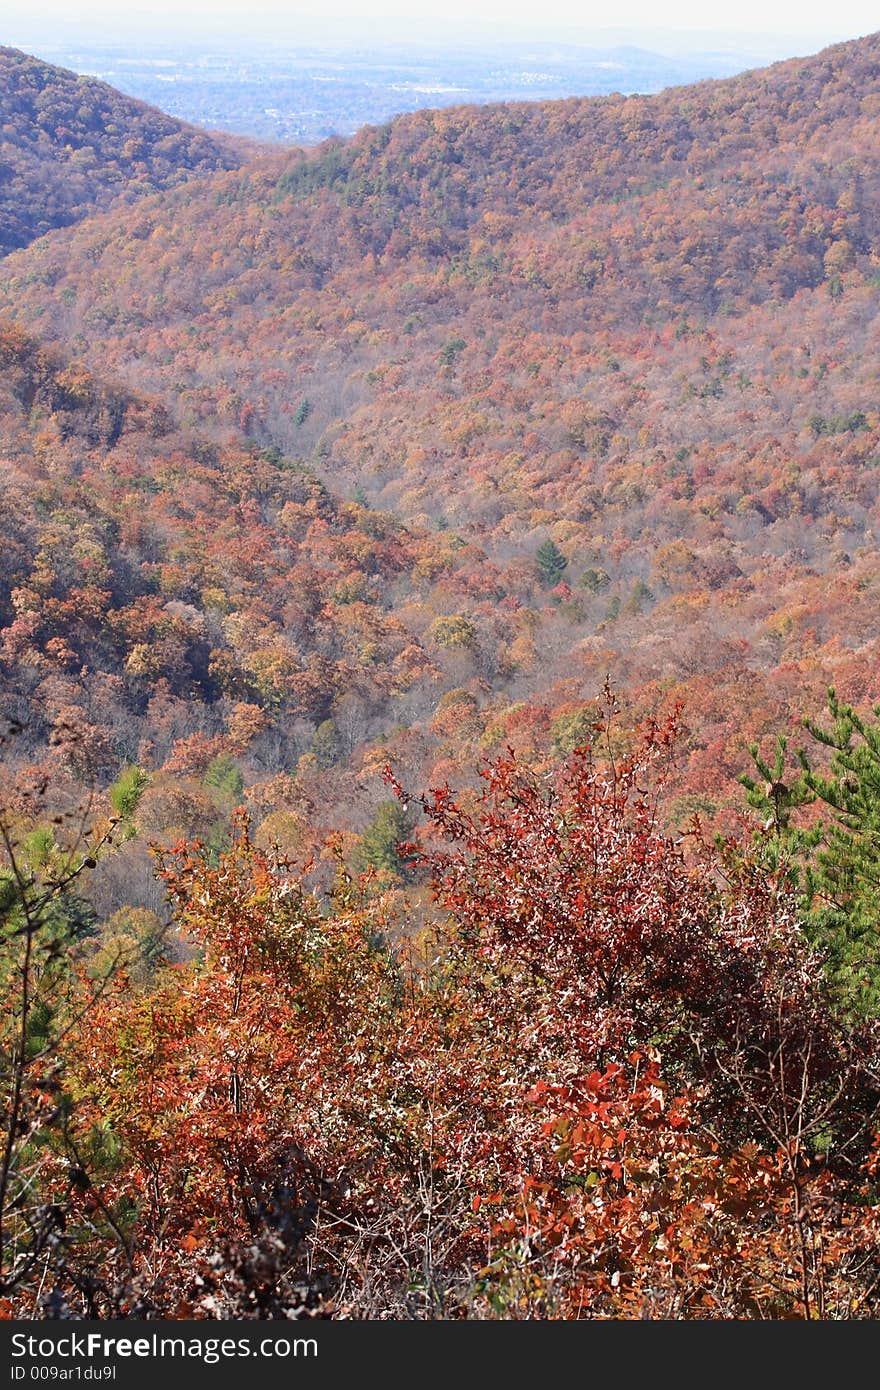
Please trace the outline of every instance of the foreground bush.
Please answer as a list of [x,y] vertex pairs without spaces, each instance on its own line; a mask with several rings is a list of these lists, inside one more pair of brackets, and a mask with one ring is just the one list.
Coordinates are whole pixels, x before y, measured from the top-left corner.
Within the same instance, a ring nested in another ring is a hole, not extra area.
[[[800,929],[785,873],[694,839],[687,854],[663,832],[657,812],[676,730],[650,728],[633,757],[618,759],[610,720],[550,776],[535,776],[510,755],[492,765],[466,804],[442,788],[425,803],[424,849],[406,854],[433,887],[433,928],[422,927],[420,964],[371,876],[354,883],[341,869],[328,902],[285,862],[253,846],[243,819],[218,862],[185,845],[162,868],[189,960],[160,969],[149,985],[128,983],[124,971],[84,1009],[69,1001],[52,1035],[52,1067],[65,1123],[36,1130],[16,1153],[58,1218],[36,1264],[19,1259],[29,1238],[22,1208],[7,1204],[6,1306],[36,1315],[451,1317],[873,1317],[880,1274],[875,1143],[880,1086],[876,1027],[838,1012],[819,955]],[[11,989],[6,1021],[22,1013]]]

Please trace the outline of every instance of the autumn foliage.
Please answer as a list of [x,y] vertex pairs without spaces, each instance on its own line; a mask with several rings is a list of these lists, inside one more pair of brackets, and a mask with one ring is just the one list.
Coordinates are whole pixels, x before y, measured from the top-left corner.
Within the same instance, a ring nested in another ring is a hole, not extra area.
[[[318,828],[361,836],[378,809],[363,768],[408,763],[423,788],[512,744],[523,757],[551,753],[610,672],[643,717],[685,700],[690,734],[682,753],[677,810],[725,817],[745,748],[817,706],[828,683],[856,705],[875,698],[877,644],[874,560],[880,433],[872,362],[878,300],[877,36],[753,74],[652,95],[415,113],[308,154],[283,149],[228,170],[207,137],[164,131],[158,116],[12,54],[3,58],[13,164],[25,158],[23,126],[39,130],[35,157],[64,173],[89,148],[90,215],[14,251],[0,265],[4,360],[11,359],[0,419],[4,544],[0,559],[1,671],[14,716],[30,715],[34,762],[44,760],[55,716],[74,707],[101,729],[90,762],[104,786],[130,761],[159,776],[144,823],[169,842],[228,818],[199,785],[212,757],[231,752],[254,799],[282,771],[329,814]],[[244,747],[230,726],[237,705],[258,706],[266,727]],[[187,776],[183,798],[166,795],[163,774]]]
[[[35,1316],[426,1318],[872,1318],[878,1316],[877,727],[862,711],[876,700],[880,425],[874,368],[880,256],[878,36],[760,73],[648,97],[422,112],[312,152],[261,152],[191,131],[106,89],[0,48],[0,114],[11,195],[0,206],[0,896],[0,1310]],[[819,758],[768,753],[770,739],[816,711],[833,680],[830,729],[808,722]]]
[[355,883],[341,865],[329,899],[288,864],[254,846],[241,819],[231,848],[213,865],[197,847],[181,846],[163,865],[185,958],[159,971],[146,989],[118,980],[58,1045],[71,1121],[41,1180],[60,1183],[75,1151],[81,1170],[53,1256],[49,1287],[5,1275],[20,1310],[69,1308],[97,1315],[475,1317],[870,1317],[878,1278],[875,1140],[880,1089],[876,1028],[843,1024],[832,1008],[819,957],[803,938],[784,886],[732,850],[676,844],[662,832],[657,808],[675,729],[651,727],[632,756],[620,754],[611,717],[554,774],[535,776],[509,757],[492,764],[466,806],[442,788],[425,804],[423,864],[435,902],[418,940],[402,940],[392,901],[370,875]]
[[99,82],[51,65],[9,47],[0,47],[0,130],[3,165],[3,190],[0,196],[0,255],[23,245],[57,227],[69,225],[116,201],[131,201],[144,194],[175,185],[187,177],[238,166],[251,153],[250,142],[211,135],[184,124]]

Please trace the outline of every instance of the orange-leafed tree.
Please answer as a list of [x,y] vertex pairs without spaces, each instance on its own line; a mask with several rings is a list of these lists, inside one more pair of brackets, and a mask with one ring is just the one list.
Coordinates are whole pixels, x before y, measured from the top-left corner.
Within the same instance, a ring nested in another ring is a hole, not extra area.
[[152,989],[134,994],[124,980],[75,1044],[77,1115],[94,1160],[96,1194],[128,1233],[122,1261],[115,1230],[105,1230],[108,1267],[117,1261],[117,1283],[105,1280],[105,1308],[144,1306],[186,1312],[211,1273],[215,1308],[252,1312],[266,1307],[236,1288],[239,1252],[261,1241],[262,1263],[275,1272],[269,1283],[274,1308],[290,1289],[277,1288],[282,1260],[300,1275],[303,1236],[314,1227],[321,1204],[344,1207],[349,1187],[346,1107],[358,1089],[358,1061],[381,1043],[384,1021],[394,1008],[397,968],[382,944],[368,938],[357,912],[323,915],[319,900],[278,856],[253,847],[244,818],[237,819],[232,847],[212,866],[197,845],[169,855],[162,870],[189,959],[170,968]]

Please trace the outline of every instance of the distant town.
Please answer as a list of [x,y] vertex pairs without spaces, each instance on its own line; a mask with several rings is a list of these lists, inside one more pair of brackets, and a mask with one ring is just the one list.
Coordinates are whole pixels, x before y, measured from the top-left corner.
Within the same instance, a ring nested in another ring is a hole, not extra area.
[[560,42],[495,44],[490,62],[482,46],[461,44],[438,50],[437,45],[325,43],[300,46],[289,40],[271,45],[265,40],[243,45],[226,40],[123,43],[46,37],[44,42],[21,44],[45,60],[106,81],[125,93],[155,105],[181,120],[281,143],[312,144],[334,135],[347,136],[366,124],[379,124],[405,111],[456,105],[624,93],[656,93],[670,86],[735,74],[766,60],[766,54],[731,48],[669,56],[636,46],[580,47]]

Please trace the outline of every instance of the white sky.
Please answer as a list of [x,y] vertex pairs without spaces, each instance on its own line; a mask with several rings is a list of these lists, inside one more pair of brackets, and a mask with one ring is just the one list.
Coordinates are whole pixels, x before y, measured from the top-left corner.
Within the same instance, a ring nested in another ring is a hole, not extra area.
[[563,31],[584,30],[591,39],[605,29],[642,31],[675,30],[803,36],[815,34],[821,38],[855,37],[880,29],[880,6],[876,0],[730,0],[727,5],[708,5],[705,0],[579,0],[433,0],[293,0],[122,0],[0,0],[0,43],[5,35],[57,22],[68,34],[77,28],[108,37],[132,28],[151,29],[155,38],[172,36],[174,32],[271,32],[294,34],[300,26],[312,33],[324,26],[337,32],[348,21],[353,31],[367,35],[372,28],[390,31],[384,20],[399,21],[401,34],[417,29],[424,33],[492,27],[515,38],[517,29],[533,36],[543,33],[551,38]]

